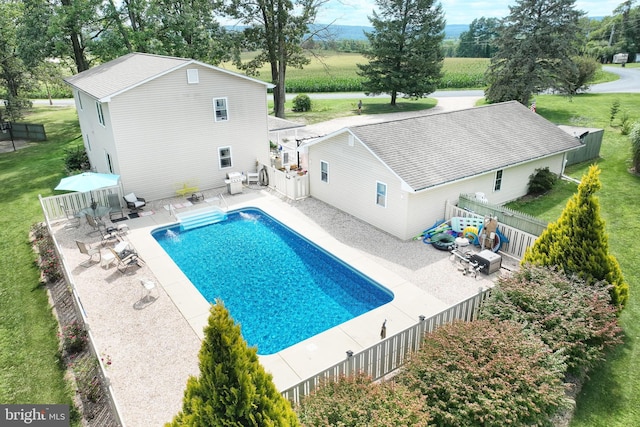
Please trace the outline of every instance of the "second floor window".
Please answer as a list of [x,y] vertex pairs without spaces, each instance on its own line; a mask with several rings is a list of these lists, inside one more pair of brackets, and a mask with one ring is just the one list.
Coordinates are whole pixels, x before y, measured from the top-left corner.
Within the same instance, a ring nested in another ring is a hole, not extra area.
[[215,98],[213,102],[214,104],[214,118],[216,122],[228,121],[228,117],[227,98]]
[[101,125],[105,126],[105,122],[103,112],[102,105],[100,102],[96,102],[96,105],[98,120]]

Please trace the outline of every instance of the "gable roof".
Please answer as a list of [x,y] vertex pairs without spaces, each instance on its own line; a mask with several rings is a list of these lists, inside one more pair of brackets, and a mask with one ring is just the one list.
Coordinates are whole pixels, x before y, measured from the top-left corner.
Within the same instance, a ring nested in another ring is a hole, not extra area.
[[274,87],[271,84],[207,64],[191,59],[172,57],[141,53],[131,53],[64,79],[67,84],[94,97],[102,102],[108,102],[110,98],[177,69],[194,64],[264,85],[268,87]]
[[453,111],[367,125],[356,126],[341,130],[313,141],[309,145],[320,143],[340,133],[350,132],[357,138],[383,163],[413,191],[418,191],[572,150],[581,147],[580,141],[561,130],[557,126],[515,101],[511,101],[463,110]]

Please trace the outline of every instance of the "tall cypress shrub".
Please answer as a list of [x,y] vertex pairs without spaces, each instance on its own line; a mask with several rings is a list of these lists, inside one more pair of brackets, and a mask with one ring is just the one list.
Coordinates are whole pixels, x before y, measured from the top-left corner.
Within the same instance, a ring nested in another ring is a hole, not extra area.
[[605,223],[600,214],[599,199],[594,195],[602,187],[599,179],[600,169],[594,164],[583,177],[577,193],[568,201],[559,219],[549,225],[536,241],[525,253],[522,264],[528,263],[545,266],[556,266],[568,274],[575,274],[589,284],[602,280],[612,285],[610,293],[613,305],[623,308],[628,299],[629,285],[625,282],[617,259],[609,252],[608,239],[605,229]]
[[183,408],[169,425],[174,426],[298,426],[299,422],[289,403],[277,390],[272,381],[272,376],[266,372],[259,362],[255,346],[250,348],[242,337],[240,326],[235,323],[221,300],[217,300],[211,309],[208,325],[205,329],[205,337],[199,355],[200,377],[191,376],[188,380],[183,400]]

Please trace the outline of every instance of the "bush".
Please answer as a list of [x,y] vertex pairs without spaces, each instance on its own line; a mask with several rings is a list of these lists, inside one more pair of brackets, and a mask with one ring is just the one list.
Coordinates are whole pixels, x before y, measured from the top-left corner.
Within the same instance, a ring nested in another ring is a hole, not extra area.
[[74,354],[79,353],[84,350],[88,341],[88,335],[82,323],[77,321],[74,321],[69,324],[62,327],[61,337],[63,344],[63,348],[70,354]]
[[640,122],[636,122],[633,127],[630,133],[630,137],[632,150],[632,164],[634,168],[636,174],[640,174]]
[[558,178],[554,173],[550,171],[548,167],[543,168],[535,170],[534,174],[530,175],[529,179],[528,188],[528,194],[534,195],[538,195],[543,194],[551,190],[556,182]]
[[65,150],[65,156],[64,161],[67,172],[71,175],[81,172],[86,171],[90,169],[90,163],[86,152],[84,147],[77,147]]
[[401,426],[429,426],[429,415],[423,411],[423,398],[417,394],[411,392],[404,386],[390,382],[383,382],[375,385],[368,376],[362,374],[348,377],[342,377],[335,381],[324,382],[314,393],[304,398],[296,410],[300,421],[305,426],[354,426],[385,427],[394,425]]
[[46,226],[41,223],[34,223],[31,228],[31,233],[33,240],[33,245],[38,254],[38,258],[36,263],[41,271],[44,282],[52,283],[62,278],[62,273],[60,261],[56,252],[54,244]]
[[550,417],[557,411],[564,400],[564,389],[561,380],[565,368],[559,357],[551,352],[541,340],[525,333],[520,325],[510,322],[480,320],[472,322],[458,322],[443,326],[426,336],[422,349],[411,357],[396,380],[427,397],[425,403],[434,424],[442,427],[454,426],[550,425]]
[[311,111],[311,100],[308,95],[304,94],[298,94],[293,100],[293,106],[292,110],[295,112],[304,112]]
[[509,277],[501,277],[482,310],[481,318],[489,319],[510,320],[517,322],[537,336],[555,352],[564,357],[569,373],[577,375],[587,372],[594,367],[598,361],[602,360],[607,349],[621,342],[621,329],[618,324],[615,308],[610,305],[609,289],[601,282],[587,287],[584,282],[576,278],[570,278],[561,273],[547,268],[528,265]]

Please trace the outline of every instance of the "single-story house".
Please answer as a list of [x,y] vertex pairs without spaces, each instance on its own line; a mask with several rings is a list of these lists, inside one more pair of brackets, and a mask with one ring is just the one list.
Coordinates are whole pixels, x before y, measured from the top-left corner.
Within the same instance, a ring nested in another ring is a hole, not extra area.
[[257,162],[268,163],[270,158],[266,91],[270,84],[191,59],[136,53],[131,53],[65,79],[66,83],[72,87],[85,147],[94,171],[120,175],[124,193],[134,192],[139,196],[152,200],[175,196],[177,189],[186,185],[207,188],[223,187],[228,172],[256,171]]
[[556,174],[562,174],[567,153],[581,147],[581,140],[564,132],[555,125],[517,102],[513,101],[468,109],[346,128],[301,145],[308,160],[310,195],[352,215],[403,240],[414,237],[443,217],[446,200],[457,203],[459,193],[483,193],[490,203],[500,204],[526,195],[529,178],[538,169],[547,167]]

